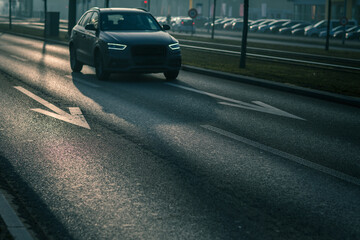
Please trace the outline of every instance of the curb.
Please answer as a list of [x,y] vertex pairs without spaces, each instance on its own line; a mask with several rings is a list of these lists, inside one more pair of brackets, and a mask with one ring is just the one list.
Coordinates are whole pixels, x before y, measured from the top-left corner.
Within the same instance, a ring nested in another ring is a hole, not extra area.
[[348,105],[360,108],[360,98],[341,95],[339,94],[332,93],[295,86],[274,82],[267,80],[251,77],[235,74],[227,73],[219,71],[205,69],[186,65],[182,65],[182,70],[220,78],[244,83],[259,86],[277,90],[285,91],[315,98],[334,102]]
[[30,234],[27,229],[23,224],[11,206],[4,196],[0,190],[0,216],[3,220],[6,226],[8,231],[10,234],[14,239],[25,240],[33,240],[32,236]]

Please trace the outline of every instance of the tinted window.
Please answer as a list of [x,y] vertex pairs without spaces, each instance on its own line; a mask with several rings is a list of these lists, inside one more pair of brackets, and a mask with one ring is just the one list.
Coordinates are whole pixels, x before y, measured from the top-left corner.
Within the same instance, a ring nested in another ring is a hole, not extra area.
[[151,30],[156,31],[161,30],[160,26],[152,16],[148,14],[130,13],[109,13],[107,14],[102,14],[101,19],[101,28],[103,31],[122,30]]
[[97,30],[98,26],[98,13],[96,12],[95,11],[91,18],[89,22],[89,24],[94,24],[94,25]]
[[80,20],[78,24],[84,27],[88,24],[91,17],[93,13],[94,12],[90,12],[86,14],[80,19]]

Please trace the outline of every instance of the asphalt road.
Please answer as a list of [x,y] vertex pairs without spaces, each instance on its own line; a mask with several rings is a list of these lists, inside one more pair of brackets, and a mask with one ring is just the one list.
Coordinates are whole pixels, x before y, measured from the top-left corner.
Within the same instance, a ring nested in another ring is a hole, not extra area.
[[0,38],[0,174],[10,187],[20,205],[19,213],[32,228],[37,238],[70,239],[360,239],[360,147],[360,112],[357,108],[311,98],[182,71],[176,81],[168,83],[162,74],[140,75],[117,74],[105,82],[96,80],[93,69],[85,66],[81,74],[72,74],[69,65],[67,47],[45,43],[39,41],[3,34]]

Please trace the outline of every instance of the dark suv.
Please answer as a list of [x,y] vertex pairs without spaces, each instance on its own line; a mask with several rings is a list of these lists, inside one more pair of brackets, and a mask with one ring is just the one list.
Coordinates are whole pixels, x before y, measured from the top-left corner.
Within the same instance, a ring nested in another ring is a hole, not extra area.
[[111,73],[120,72],[155,73],[163,72],[167,80],[172,80],[177,78],[181,65],[181,55],[179,43],[177,40],[165,31],[171,28],[167,25],[161,26],[152,15],[144,10],[138,9],[114,8],[94,8],[84,13],[72,31],[69,43],[71,69],[75,72],[80,72],[84,64],[95,67],[98,79],[103,80],[107,79]]

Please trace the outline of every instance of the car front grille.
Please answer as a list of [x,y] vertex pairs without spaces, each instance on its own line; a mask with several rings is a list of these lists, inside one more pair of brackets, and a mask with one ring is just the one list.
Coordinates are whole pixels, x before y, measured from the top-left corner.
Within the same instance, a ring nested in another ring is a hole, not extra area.
[[166,55],[166,46],[158,45],[141,45],[139,46],[133,46],[132,49],[132,55],[135,57],[141,56],[158,57],[165,57]]
[[133,58],[135,64],[141,66],[148,66],[161,65],[165,63],[166,59],[167,50],[166,46],[156,45],[142,45],[140,46],[133,46],[131,50]]

